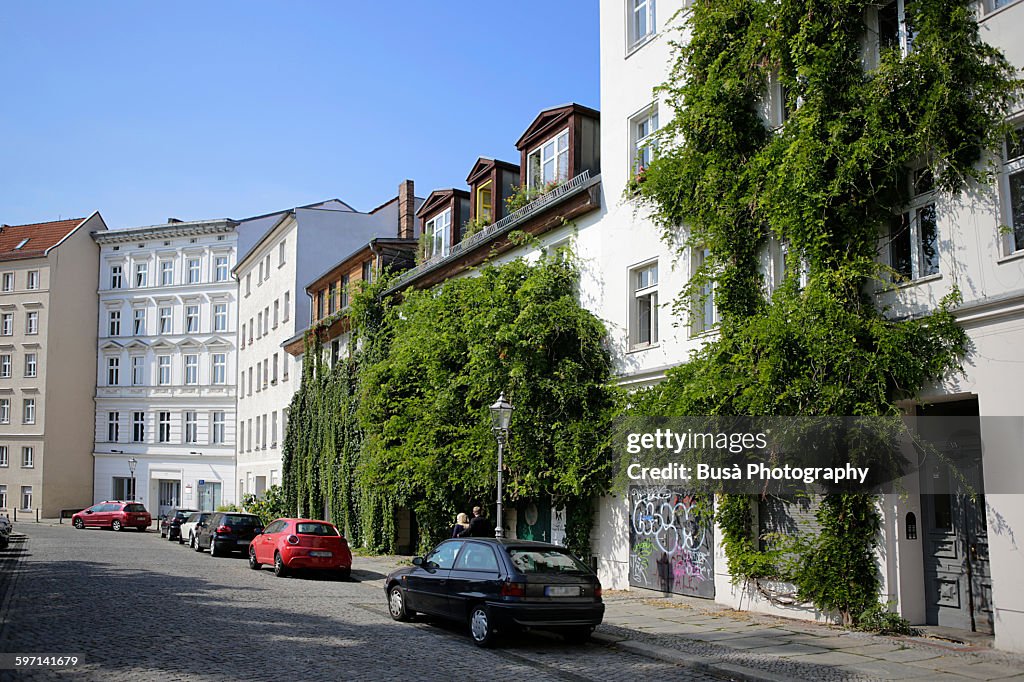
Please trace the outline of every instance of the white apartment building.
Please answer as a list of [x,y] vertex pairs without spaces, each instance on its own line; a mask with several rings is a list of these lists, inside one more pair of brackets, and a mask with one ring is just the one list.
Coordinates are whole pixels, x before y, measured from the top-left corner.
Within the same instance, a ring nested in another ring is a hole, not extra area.
[[81,509],[89,504],[92,469],[91,444],[96,337],[96,245],[89,233],[108,229],[98,211],[90,217],[24,225],[0,225],[0,513],[16,518],[57,517],[63,509]]
[[177,506],[213,510],[219,505],[235,502],[234,469],[237,346],[237,284],[230,274],[236,259],[238,235],[234,221],[224,219],[189,222],[171,220],[167,224],[94,233],[99,248],[99,323],[96,353],[93,500],[134,499],[143,502],[155,516]]
[[241,256],[233,272],[237,281],[239,302],[237,323],[239,331],[237,425],[237,495],[262,494],[267,487],[281,484],[282,448],[287,421],[288,407],[301,382],[301,359],[288,354],[282,345],[310,324],[310,307],[305,284],[347,255],[376,237],[394,235],[398,221],[397,202],[390,202],[372,213],[360,213],[337,199],[241,221],[239,225]]
[[[910,474],[901,481],[908,494],[885,496],[880,502],[885,521],[878,562],[886,595],[909,622],[993,633],[998,648],[1024,652],[1024,594],[1017,585],[1024,563],[1015,539],[1024,527],[1024,392],[1024,366],[1020,350],[1024,345],[1024,145],[1006,143],[995,187],[977,188],[954,201],[924,191],[907,208],[909,230],[880,236],[882,259],[909,279],[894,292],[879,293],[879,303],[906,315],[931,309],[957,284],[965,297],[956,314],[973,344],[962,375],[925,391],[921,405],[907,405],[908,414],[978,416],[974,437],[945,435],[958,449],[969,446],[982,463],[985,495],[975,502],[945,476]],[[699,252],[677,257],[660,241],[657,230],[624,198],[629,180],[650,153],[644,141],[673,114],[651,92],[668,74],[672,41],[687,38],[674,29],[691,4],[682,0],[601,0],[602,214],[593,240],[582,229],[578,240],[583,259],[596,258],[604,274],[604,286],[594,290],[593,309],[610,324],[617,350],[615,360],[623,385],[639,386],[659,381],[667,368],[685,361],[690,350],[705,341],[716,320],[712,297],[693,321],[673,327],[675,317],[669,307],[703,255]],[[610,588],[645,587],[642,576],[634,575],[630,528],[633,500],[610,496],[602,501],[593,544],[603,583]],[[650,587],[707,596],[729,606],[806,618],[825,617],[809,608],[773,606],[756,591],[732,584],[716,528],[698,581]],[[983,39],[1004,51],[1015,66],[1024,69],[1024,0],[985,0],[975,3]],[[901,26],[897,41],[907,34],[903,21],[903,0],[890,0],[868,10],[867,22],[884,13]],[[785,254],[773,243],[762,256],[769,285],[777,278]],[[765,110],[766,117],[777,125],[777,111]],[[1024,128],[1024,107],[1013,116]]]

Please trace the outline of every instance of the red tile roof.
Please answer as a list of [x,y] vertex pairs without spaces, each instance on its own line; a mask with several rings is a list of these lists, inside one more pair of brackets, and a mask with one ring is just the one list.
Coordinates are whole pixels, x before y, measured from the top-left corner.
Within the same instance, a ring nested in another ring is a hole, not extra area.
[[[7,225],[0,226],[0,261],[17,260],[38,257],[44,255],[46,251],[57,244],[83,222],[84,217],[66,220],[13,226]],[[24,239],[29,239],[21,249],[15,249]]]

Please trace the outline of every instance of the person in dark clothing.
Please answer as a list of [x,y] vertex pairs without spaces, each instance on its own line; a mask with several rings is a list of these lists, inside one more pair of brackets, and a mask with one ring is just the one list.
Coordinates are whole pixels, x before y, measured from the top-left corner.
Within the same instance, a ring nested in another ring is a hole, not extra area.
[[469,524],[469,528],[462,532],[459,537],[494,537],[494,533],[495,529],[493,523],[485,516],[482,508],[477,506],[472,509],[473,516]]
[[468,515],[463,512],[457,514],[457,519],[452,531],[451,536],[452,538],[461,537],[470,529],[470,523]]

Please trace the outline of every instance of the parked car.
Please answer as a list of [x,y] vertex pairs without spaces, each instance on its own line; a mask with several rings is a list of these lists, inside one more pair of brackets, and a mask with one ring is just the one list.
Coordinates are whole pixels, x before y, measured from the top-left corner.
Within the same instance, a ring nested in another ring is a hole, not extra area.
[[252,569],[259,570],[263,564],[273,564],[275,576],[282,577],[297,569],[310,569],[332,572],[341,579],[347,579],[351,574],[352,556],[347,541],[333,524],[319,520],[287,518],[276,520],[267,525],[249,544],[249,564]]
[[72,523],[77,530],[89,527],[111,528],[116,531],[120,531],[127,527],[134,527],[144,533],[152,521],[152,517],[143,504],[136,502],[114,501],[106,501],[94,505],[77,513],[72,516]]
[[9,544],[10,535],[13,529],[13,526],[8,516],[0,516],[0,549],[6,549]]
[[180,538],[180,528],[182,523],[190,514],[199,511],[194,509],[185,509],[173,508],[160,517],[160,538],[166,537],[170,541]]
[[384,581],[390,615],[397,621],[409,620],[418,612],[468,623],[473,642],[482,648],[493,645],[499,633],[511,630],[533,628],[558,632],[571,641],[584,642],[603,618],[602,588],[595,573],[563,547],[547,543],[486,538],[458,538],[444,541],[426,556],[413,558],[413,566],[392,571]]
[[197,528],[200,523],[205,521],[214,513],[209,511],[203,511],[199,512],[194,512],[187,517],[180,525],[178,536],[178,540],[179,544],[184,544],[186,537],[190,547],[195,548],[195,540],[197,533]]
[[262,531],[263,525],[259,517],[253,514],[234,512],[215,512],[207,520],[199,522],[196,527],[194,549],[198,552],[209,548],[210,555],[214,557],[233,552],[247,552],[251,540]]

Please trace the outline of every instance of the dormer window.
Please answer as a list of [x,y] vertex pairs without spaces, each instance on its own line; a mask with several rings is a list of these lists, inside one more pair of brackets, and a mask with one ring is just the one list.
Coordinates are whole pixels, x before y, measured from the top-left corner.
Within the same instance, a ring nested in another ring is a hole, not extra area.
[[493,181],[488,181],[477,189],[476,204],[476,210],[475,214],[479,220],[488,223],[493,222]]
[[528,186],[534,189],[538,189],[551,184],[556,184],[564,182],[568,179],[569,161],[569,132],[567,128],[528,154],[527,158]]
[[446,256],[449,252],[451,225],[451,209],[447,209],[425,222],[425,232],[427,236],[429,253],[427,257],[442,256]]
[[23,248],[30,240],[30,238],[26,238],[22,240],[21,240],[15,248],[14,246],[14,250],[19,250]]

